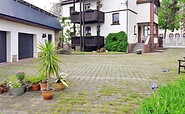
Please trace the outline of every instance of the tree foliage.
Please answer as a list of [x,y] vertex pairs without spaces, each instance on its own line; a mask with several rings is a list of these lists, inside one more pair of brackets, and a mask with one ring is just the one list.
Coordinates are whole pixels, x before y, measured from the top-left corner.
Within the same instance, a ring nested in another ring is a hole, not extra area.
[[161,5],[161,7],[159,9],[159,26],[161,29],[165,29],[165,30],[167,29],[173,31],[176,29],[177,31],[180,27],[180,23],[181,15],[180,16],[179,11],[181,8],[182,7],[180,3],[180,0],[162,0]]
[[115,33],[111,33],[107,36],[106,41],[106,46],[105,46],[107,50],[112,51],[122,52],[126,52],[127,50],[128,44],[127,40],[127,36],[126,33],[121,31],[122,32]]

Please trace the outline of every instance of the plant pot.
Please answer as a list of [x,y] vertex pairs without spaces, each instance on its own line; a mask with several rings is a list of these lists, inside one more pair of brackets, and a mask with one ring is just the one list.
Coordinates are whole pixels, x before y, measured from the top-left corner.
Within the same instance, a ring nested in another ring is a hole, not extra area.
[[56,84],[56,89],[59,90],[59,91],[64,89],[65,87],[65,85],[61,82],[56,82],[55,86]]
[[0,94],[3,93],[3,89],[4,88],[0,87]]
[[39,84],[32,84],[32,90],[35,91],[39,90]]
[[47,88],[47,83],[40,83],[40,88],[41,92],[42,90]]
[[44,90],[42,91],[42,95],[45,100],[51,100],[53,98],[54,94],[54,89],[49,89],[51,90]]
[[3,93],[7,92],[8,91],[8,87],[3,87]]
[[9,94],[14,96],[18,96],[23,94],[25,90],[25,86],[21,86],[23,87],[15,88],[10,88],[8,92],[9,92]]

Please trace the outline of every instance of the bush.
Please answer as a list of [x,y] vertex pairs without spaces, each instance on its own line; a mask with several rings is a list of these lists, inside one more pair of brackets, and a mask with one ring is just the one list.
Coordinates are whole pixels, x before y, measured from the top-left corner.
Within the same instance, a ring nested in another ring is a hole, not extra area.
[[141,102],[140,110],[142,110],[138,113],[143,114],[184,114],[185,112],[185,79],[182,79],[177,82],[172,84],[169,84],[165,86],[159,88],[159,90],[155,92],[155,93],[150,96],[150,98],[146,99],[145,100]]
[[121,31],[122,32],[114,33],[110,33],[106,38],[106,46],[105,44],[106,49],[110,51],[125,52],[127,51],[128,44],[127,40],[127,36],[125,32]]

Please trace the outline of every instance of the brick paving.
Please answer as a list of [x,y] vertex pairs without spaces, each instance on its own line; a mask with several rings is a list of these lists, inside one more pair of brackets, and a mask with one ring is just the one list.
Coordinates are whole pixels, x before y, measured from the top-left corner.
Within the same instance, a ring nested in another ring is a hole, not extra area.
[[[27,92],[20,96],[14,97],[7,94],[9,93],[0,94],[0,114],[34,114],[57,113],[61,114],[66,113],[76,114],[87,113],[122,113],[124,112],[119,112],[116,108],[120,109],[125,103],[121,101],[118,105],[113,106],[111,103],[111,105],[103,104],[103,102],[110,102],[114,103],[125,96],[131,95],[131,93],[136,93],[144,97],[148,96],[151,92],[151,84],[154,83],[161,85],[165,84],[177,78],[178,78],[177,71],[178,62],[177,60],[182,58],[185,54],[184,55],[185,49],[169,49],[162,53],[152,53],[139,55],[135,54],[104,55],[61,55],[61,59],[64,64],[61,64],[61,71],[64,72],[71,73],[67,81],[70,87],[61,92],[56,91],[53,99],[49,101],[43,100],[40,91],[33,91]],[[7,80],[10,75],[14,74],[19,71],[25,71],[26,74],[31,76],[37,73],[36,61],[33,59],[27,59],[19,62],[13,63],[0,63],[0,72],[1,80]],[[116,94],[112,95],[103,95],[100,91],[105,88],[107,88],[110,86],[117,89],[111,91]],[[168,69],[170,72],[162,72],[163,69]],[[124,113],[130,113],[132,112],[126,111]],[[63,102],[65,106],[60,105]],[[74,99],[75,96],[79,99]],[[102,107],[104,111],[101,110]],[[104,108],[106,107],[110,109]]]

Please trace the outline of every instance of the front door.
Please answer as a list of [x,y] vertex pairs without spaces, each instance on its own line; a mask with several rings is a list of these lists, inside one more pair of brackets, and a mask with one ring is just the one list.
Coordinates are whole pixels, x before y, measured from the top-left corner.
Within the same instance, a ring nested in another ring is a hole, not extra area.
[[138,43],[141,43],[141,26],[138,26]]

